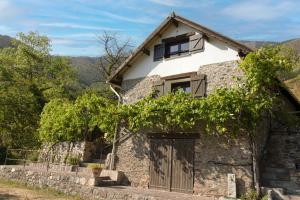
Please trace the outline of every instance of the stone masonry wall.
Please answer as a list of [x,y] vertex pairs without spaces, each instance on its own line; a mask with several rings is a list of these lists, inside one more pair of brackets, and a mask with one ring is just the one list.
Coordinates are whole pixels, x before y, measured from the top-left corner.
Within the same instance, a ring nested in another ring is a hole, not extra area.
[[246,137],[235,139],[222,136],[205,135],[203,134],[196,140],[195,147],[195,158],[194,162],[195,168],[194,192],[201,195],[211,195],[218,196],[227,195],[227,177],[229,173],[235,174],[237,185],[237,194],[240,195],[251,189],[252,183],[252,161],[251,157],[252,153],[248,138]]
[[84,199],[95,200],[175,200],[173,199],[182,200],[194,200],[198,199],[209,200],[214,200],[214,198],[209,198],[190,195],[184,194],[148,191],[140,189],[118,186],[120,187],[101,187],[89,186],[90,182],[94,182],[94,178],[82,176],[77,176],[73,173],[74,174],[63,172],[50,172],[38,170],[32,170],[17,166],[0,166],[0,178],[6,179],[18,182],[25,183],[32,186],[40,188],[44,188],[48,187],[69,195],[77,195]]
[[[207,74],[207,94],[209,94],[215,89],[219,87],[232,87],[237,84],[235,77],[242,77],[243,73],[238,67],[240,61],[228,61],[230,62],[219,63],[201,66],[200,65],[199,69],[197,73],[202,74]],[[122,82],[122,91],[121,93],[123,97],[124,103],[134,103],[140,99],[145,97],[151,93],[153,84],[153,83],[161,78],[157,75],[148,77],[138,79],[126,80]]]
[[[195,170],[194,193],[204,195],[216,195],[218,196],[227,195],[227,173],[234,173],[237,178],[237,189],[239,195],[250,189],[252,184],[252,166],[251,149],[249,145],[249,141],[245,138],[237,140],[222,138],[215,136],[202,136],[196,140],[195,151]],[[116,169],[124,172],[128,179],[128,183],[133,186],[143,187],[147,187],[149,180],[149,143],[145,132],[140,134],[133,136],[117,145],[117,156]],[[198,73],[207,75],[207,94],[210,94],[216,87],[231,87],[237,84],[234,77],[241,77],[243,73],[238,68],[238,61],[227,62],[207,65],[199,67]],[[129,80],[122,81],[122,94],[124,103],[133,103],[146,96],[151,93],[154,81],[159,80],[160,76],[152,76],[139,79]],[[122,135],[128,133],[123,127],[119,134]]]
[[262,182],[263,186],[283,188],[289,193],[299,193],[300,189],[300,124],[297,126],[288,126],[277,122],[273,122],[271,131],[270,136],[268,140],[263,161]]
[[212,93],[216,88],[221,87],[229,87],[229,88],[234,86],[237,85],[237,80],[236,82],[235,78],[242,77],[243,73],[239,67],[239,61],[229,61],[227,62],[219,63],[200,66],[197,73],[202,74],[206,74],[207,76],[207,93],[208,95]]
[[143,98],[151,94],[152,90],[153,83],[161,78],[158,76],[150,76],[152,77],[148,77],[139,79],[127,80],[122,82],[122,90],[124,103],[134,103]]
[[[138,187],[147,188],[149,181],[149,143],[148,139],[146,135],[141,133],[142,134],[135,134],[128,139],[123,142],[118,143],[117,147],[116,162],[117,170],[122,171],[125,173],[127,179],[124,180],[124,184],[133,186]],[[128,132],[124,127],[120,132],[121,135],[128,134]]]
[[[200,138],[195,140],[195,147],[194,168],[195,172],[194,177],[194,194],[205,196],[227,196],[227,177],[230,172],[236,175],[237,185],[237,194],[239,195],[243,194],[251,189],[253,183],[252,178],[252,153],[249,141],[247,137],[244,137],[240,139],[226,138],[225,137],[201,134]],[[122,143],[117,145],[117,159],[116,164],[117,170],[123,171],[128,181],[123,183],[125,184],[137,187],[147,188],[149,181],[149,141],[146,133],[142,133],[133,135]]]
[[51,148],[52,145],[45,143],[42,146],[40,156],[40,160],[46,160],[46,158],[50,159],[50,162],[60,163],[64,163],[66,162],[68,157],[79,157],[81,161],[88,161],[92,160],[93,152],[96,152],[97,145],[92,142],[62,142],[55,145]]

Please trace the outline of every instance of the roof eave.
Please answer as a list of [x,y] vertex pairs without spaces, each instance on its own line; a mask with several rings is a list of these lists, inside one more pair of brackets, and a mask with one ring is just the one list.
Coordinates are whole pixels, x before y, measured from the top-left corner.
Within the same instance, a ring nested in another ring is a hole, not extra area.
[[123,72],[125,70],[130,67],[130,61],[138,56],[149,42],[150,42],[158,35],[160,35],[160,33],[163,29],[165,27],[173,20],[175,20],[193,28],[205,34],[209,37],[213,37],[218,39],[226,43],[229,43],[235,47],[239,50],[243,51],[245,53],[251,52],[254,50],[239,42],[221,34],[210,29],[206,27],[191,21],[187,19],[177,15],[174,14],[176,13],[173,13],[165,19],[145,40],[120,66],[108,79],[108,82],[118,84],[118,81],[115,80],[119,74]]
[[159,34],[159,33],[170,21],[173,17],[174,16],[168,16],[151,34],[147,37],[141,45],[139,45],[139,46],[120,66],[108,79],[108,82],[112,82],[114,78],[116,78],[118,74],[128,66],[129,62],[137,56],[150,41],[154,39],[155,36]]

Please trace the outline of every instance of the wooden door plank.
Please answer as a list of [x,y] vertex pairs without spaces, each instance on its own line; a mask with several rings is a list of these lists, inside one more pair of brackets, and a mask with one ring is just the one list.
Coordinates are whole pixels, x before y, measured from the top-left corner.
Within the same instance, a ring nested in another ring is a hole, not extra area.
[[170,174],[169,167],[170,147],[169,140],[163,139],[151,139],[150,144],[150,171],[149,169],[150,180],[149,187],[152,188],[163,189],[167,189],[169,188],[169,184]]
[[172,177],[171,189],[172,191],[183,192],[189,192],[187,193],[193,192],[193,162],[194,156],[193,158],[194,150],[194,140],[192,139],[175,139],[173,147],[173,151],[172,164],[173,162]]

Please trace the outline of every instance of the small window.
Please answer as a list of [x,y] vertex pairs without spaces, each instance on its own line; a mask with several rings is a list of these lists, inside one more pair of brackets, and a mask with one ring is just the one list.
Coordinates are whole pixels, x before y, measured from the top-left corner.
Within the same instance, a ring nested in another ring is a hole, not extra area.
[[171,84],[171,91],[174,92],[178,91],[179,90],[183,90],[185,92],[191,92],[191,86],[190,81],[187,81],[183,82],[176,82]]
[[189,41],[187,40],[186,42],[182,43],[181,44],[181,52],[188,52],[189,50]]
[[176,43],[175,45],[170,45],[170,55],[177,54],[179,51],[179,47]]
[[181,54],[189,52],[189,39],[187,38],[185,39],[184,39],[172,42],[166,43],[165,53],[165,57],[167,58],[176,55],[181,55]]

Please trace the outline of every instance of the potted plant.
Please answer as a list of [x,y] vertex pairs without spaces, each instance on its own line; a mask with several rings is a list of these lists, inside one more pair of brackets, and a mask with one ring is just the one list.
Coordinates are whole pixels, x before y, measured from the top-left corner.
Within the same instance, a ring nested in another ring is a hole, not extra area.
[[99,177],[103,168],[102,164],[96,163],[92,163],[87,166],[92,169],[93,175],[95,177]]
[[75,171],[77,170],[80,163],[80,157],[78,156],[70,156],[69,158],[68,156],[67,163],[68,164],[70,165],[70,171]]

